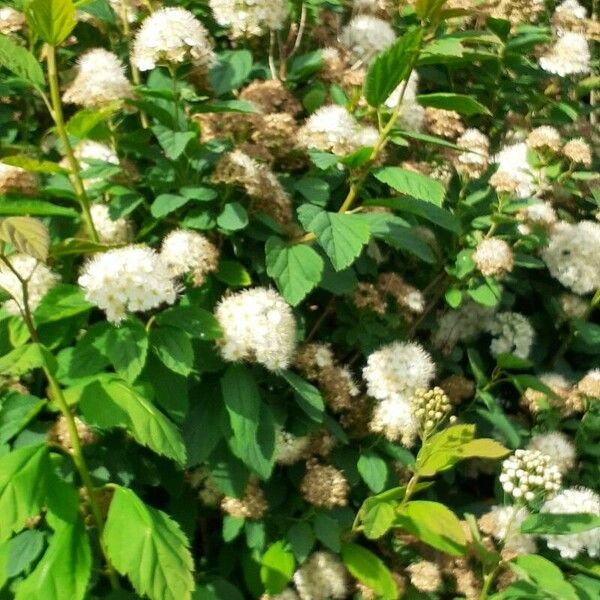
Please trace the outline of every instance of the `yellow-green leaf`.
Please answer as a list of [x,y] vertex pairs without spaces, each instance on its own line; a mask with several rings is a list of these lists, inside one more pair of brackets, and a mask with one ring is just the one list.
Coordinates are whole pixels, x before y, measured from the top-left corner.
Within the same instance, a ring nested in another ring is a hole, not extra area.
[[70,35],[76,24],[76,14],[75,7],[72,0],[30,0],[26,5],[25,13],[27,21],[30,27],[42,40],[51,45],[56,46],[60,44]]
[[47,259],[49,247],[49,233],[45,224],[39,220],[29,217],[17,216],[19,217],[9,217],[0,221],[0,240],[11,243],[18,251],[29,255],[41,261],[45,261]]

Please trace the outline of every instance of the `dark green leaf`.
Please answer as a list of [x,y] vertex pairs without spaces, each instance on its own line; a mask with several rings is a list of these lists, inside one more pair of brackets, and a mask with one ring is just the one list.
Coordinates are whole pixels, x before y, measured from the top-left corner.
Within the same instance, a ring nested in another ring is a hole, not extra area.
[[470,116],[476,114],[482,114],[491,115],[490,111],[473,97],[468,95],[449,93],[435,93],[417,96],[417,102],[423,106],[453,111]]
[[374,176],[380,181],[388,185],[399,192],[417,199],[432,203],[436,206],[441,207],[445,194],[445,189],[441,183],[430,177],[398,167],[384,167],[374,171]]
[[176,327],[164,326],[152,328],[150,332],[150,344],[152,349],[166,366],[173,371],[182,375],[186,376],[190,374],[193,368],[194,358],[194,351],[189,336],[182,330]]

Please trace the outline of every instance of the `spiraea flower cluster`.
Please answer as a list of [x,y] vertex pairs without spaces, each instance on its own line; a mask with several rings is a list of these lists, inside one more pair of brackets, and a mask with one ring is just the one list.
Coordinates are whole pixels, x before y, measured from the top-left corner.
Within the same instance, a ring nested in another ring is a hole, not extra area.
[[301,600],[315,600],[342,599],[347,596],[349,584],[349,576],[341,560],[335,555],[325,551],[320,551],[312,554],[300,567],[293,576],[293,580]]
[[122,217],[115,219],[111,219],[109,207],[105,204],[97,203],[91,206],[90,211],[94,225],[101,241],[107,244],[116,245],[126,244],[132,241],[133,237],[133,224],[126,218]]
[[0,194],[5,194],[16,193],[28,196],[32,196],[36,194],[38,190],[38,181],[35,174],[19,167],[10,165],[0,162]]
[[353,18],[343,29],[340,35],[340,40],[343,45],[350,53],[352,60],[367,64],[374,58],[374,56],[389,46],[395,41],[396,36],[392,28],[388,22],[370,15],[360,15]]
[[160,256],[174,277],[178,277],[187,273],[191,273],[195,285],[201,286],[207,274],[216,270],[218,266],[219,251],[205,236],[193,231],[180,229],[173,231],[166,236],[162,243]]
[[235,38],[245,36],[259,36],[271,30],[278,30],[282,28],[288,16],[288,6],[284,0],[210,0],[209,4],[215,19],[219,24],[231,28],[231,36]]
[[536,450],[526,450],[520,449],[502,463],[502,472],[499,478],[504,491],[518,501],[532,502],[538,496],[549,495],[559,490],[561,483],[561,474],[558,467],[549,456]]
[[427,435],[438,427],[445,419],[448,415],[451,409],[451,402],[443,389],[437,386],[430,390],[420,389],[416,390],[412,398],[412,404],[415,417],[419,420],[424,435]]
[[507,242],[499,238],[485,238],[479,242],[473,255],[473,259],[478,269],[484,276],[501,277],[512,271],[514,264],[514,257],[511,249]]
[[487,331],[492,334],[493,338],[490,345],[490,350],[493,356],[497,356],[501,354],[509,353],[522,358],[526,358],[529,356],[533,343],[535,335],[535,331],[528,319],[524,315],[514,312],[501,312],[490,319],[486,327]]

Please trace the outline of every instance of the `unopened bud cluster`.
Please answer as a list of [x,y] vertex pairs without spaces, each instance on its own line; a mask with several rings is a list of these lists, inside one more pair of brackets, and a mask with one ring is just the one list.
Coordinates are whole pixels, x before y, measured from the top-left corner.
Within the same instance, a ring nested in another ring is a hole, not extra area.
[[553,463],[550,457],[536,450],[526,450],[520,449],[502,463],[502,472],[499,479],[505,492],[512,495],[516,499],[522,498],[529,503],[538,495],[556,492],[560,489],[561,481],[561,474],[557,465]]
[[442,388],[436,386],[430,390],[418,389],[413,396],[412,401],[415,416],[421,421],[422,431],[426,434],[435,429],[446,417],[450,411],[452,406],[448,397]]

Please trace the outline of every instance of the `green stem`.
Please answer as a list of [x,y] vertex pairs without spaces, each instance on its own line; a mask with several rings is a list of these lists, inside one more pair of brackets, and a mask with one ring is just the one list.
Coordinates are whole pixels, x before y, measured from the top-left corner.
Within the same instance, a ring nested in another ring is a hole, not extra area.
[[77,198],[79,202],[84,222],[91,240],[95,242],[99,242],[99,238],[92,219],[90,211],[90,203],[86,193],[80,173],[80,166],[75,156],[66,130],[60,94],[56,57],[56,48],[51,45],[47,45],[47,55],[48,77],[50,90],[52,111],[51,112],[57,131],[63,145],[69,165]]

